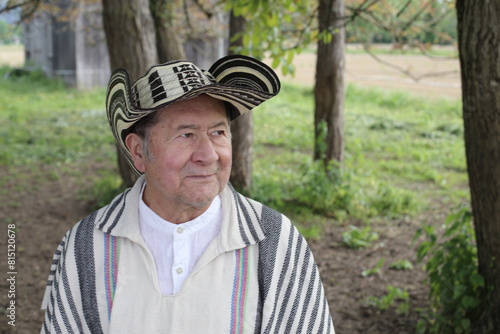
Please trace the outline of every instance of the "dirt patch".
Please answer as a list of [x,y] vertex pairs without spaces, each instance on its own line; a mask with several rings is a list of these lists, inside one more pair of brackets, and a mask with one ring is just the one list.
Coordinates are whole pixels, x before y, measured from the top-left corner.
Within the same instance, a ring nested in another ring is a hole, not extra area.
[[[6,293],[7,283],[3,278],[0,284],[2,293],[0,297],[2,309],[6,308],[11,299],[16,301],[16,326],[12,327],[7,324],[8,318],[3,315],[0,324],[0,333],[34,333],[39,332],[43,313],[39,310],[50,267],[52,255],[65,232],[88,212],[84,201],[79,200],[78,189],[75,178],[67,173],[47,167],[42,167],[30,170],[16,171],[16,176],[23,176],[13,180],[5,170],[0,171],[0,180],[2,180],[2,190],[0,202],[3,236],[0,242],[0,249],[6,249],[6,235],[7,223],[16,225],[16,290],[14,299],[8,298]],[[0,259],[0,267],[5,274],[7,266],[5,251]]]

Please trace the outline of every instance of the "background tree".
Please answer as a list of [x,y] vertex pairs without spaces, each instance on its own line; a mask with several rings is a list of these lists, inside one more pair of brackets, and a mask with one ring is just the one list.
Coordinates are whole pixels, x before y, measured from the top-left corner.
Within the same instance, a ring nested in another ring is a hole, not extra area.
[[314,94],[315,98],[315,116],[314,120],[315,130],[314,160],[321,160],[327,165],[330,161],[335,160],[341,164],[344,158],[344,107],[345,91],[344,87],[345,47],[345,31],[344,27],[345,13],[345,5],[343,0],[320,0],[318,10],[318,25],[319,35],[325,38],[318,38],[316,70]]
[[[231,122],[233,166],[232,166],[230,182],[237,190],[243,193],[248,193],[251,184],[252,170],[252,155],[253,133],[253,122],[252,113],[250,112],[239,117]],[[229,32],[229,47],[228,54],[237,54],[243,49],[243,40],[242,36],[246,27],[246,19],[242,16],[236,16],[233,10],[230,11]]]
[[500,56],[500,34],[497,28],[500,9],[498,2],[479,2],[471,0],[457,0],[456,4],[458,27],[458,36],[462,86],[464,130],[466,157],[478,254],[479,272],[483,275],[488,293],[485,303],[481,304],[480,316],[473,319],[473,327],[476,333],[500,333],[500,318],[497,313],[500,308],[500,280],[498,276],[500,272],[500,93],[499,86],[500,70],[498,63]]
[[[145,70],[149,68],[152,64],[158,63],[158,56],[156,44],[156,36],[154,24],[150,9],[149,0],[103,0],[103,22],[110,59],[111,71],[122,67],[128,69],[132,82],[145,73]],[[123,181],[126,186],[131,186],[137,178],[136,174],[129,165],[120,150],[117,147],[118,164],[119,170]]]
[[170,60],[185,59],[186,56],[178,35],[178,31],[175,26],[174,18],[177,10],[175,1],[169,0],[149,0],[151,12],[153,18],[156,35],[156,44],[158,55],[158,60],[162,63]]

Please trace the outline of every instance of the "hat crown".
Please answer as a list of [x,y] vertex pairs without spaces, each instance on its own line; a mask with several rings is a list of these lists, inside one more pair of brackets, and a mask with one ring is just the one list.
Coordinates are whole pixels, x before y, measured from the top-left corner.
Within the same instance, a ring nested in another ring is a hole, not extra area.
[[170,101],[175,100],[196,89],[216,83],[215,79],[210,73],[199,68],[190,62],[178,61],[168,63],[152,67],[146,74],[135,82],[132,87],[132,91],[131,102],[135,108],[151,109]]

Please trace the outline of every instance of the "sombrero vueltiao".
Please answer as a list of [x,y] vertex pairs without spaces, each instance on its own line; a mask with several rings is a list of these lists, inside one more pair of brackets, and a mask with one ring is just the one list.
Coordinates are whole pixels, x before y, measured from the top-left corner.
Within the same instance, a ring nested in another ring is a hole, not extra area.
[[113,72],[109,81],[106,100],[107,117],[116,140],[132,168],[138,173],[134,166],[129,152],[125,144],[125,139],[132,127],[137,121],[151,113],[179,101],[193,98],[201,94],[206,94],[220,100],[228,102],[231,107],[230,116],[231,120],[249,111],[268,99],[278,94],[280,87],[280,82],[275,72],[267,65],[253,58],[240,55],[234,55],[221,58],[207,71],[201,69],[192,63],[185,61],[173,61],[154,66],[131,86],[128,72],[124,69],[119,69]]

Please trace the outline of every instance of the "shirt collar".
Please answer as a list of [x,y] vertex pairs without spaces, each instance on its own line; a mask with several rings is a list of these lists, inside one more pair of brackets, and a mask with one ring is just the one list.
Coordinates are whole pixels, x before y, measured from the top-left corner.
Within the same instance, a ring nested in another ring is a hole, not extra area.
[[208,224],[213,222],[216,219],[222,219],[222,209],[220,196],[216,196],[207,210],[199,216],[192,220],[181,224],[176,224],[162,218],[145,203],[143,199],[143,193],[146,185],[145,181],[140,194],[139,205],[139,214],[140,222],[146,224],[151,228],[162,231],[171,232],[180,226],[188,233],[195,232],[204,227]]

